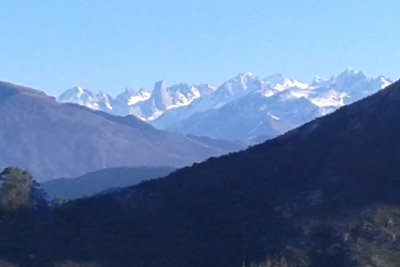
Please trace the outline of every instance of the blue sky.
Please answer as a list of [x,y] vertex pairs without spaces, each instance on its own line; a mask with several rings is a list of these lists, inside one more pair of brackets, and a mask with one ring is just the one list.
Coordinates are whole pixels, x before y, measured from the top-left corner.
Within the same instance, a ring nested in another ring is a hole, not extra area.
[[308,82],[316,75],[325,76],[339,73],[349,66],[362,70],[369,75],[385,75],[397,80],[400,73],[400,15],[400,1],[350,0],[303,0],[168,0],[114,0],[2,0],[0,4],[0,80],[9,81],[41,89],[53,95],[57,95],[66,89],[79,84],[90,89],[107,91],[113,95],[127,87],[136,88],[142,87],[151,88],[156,80],[164,79],[170,84],[178,82],[200,83],[205,82],[216,84],[247,70],[261,76],[279,73]]

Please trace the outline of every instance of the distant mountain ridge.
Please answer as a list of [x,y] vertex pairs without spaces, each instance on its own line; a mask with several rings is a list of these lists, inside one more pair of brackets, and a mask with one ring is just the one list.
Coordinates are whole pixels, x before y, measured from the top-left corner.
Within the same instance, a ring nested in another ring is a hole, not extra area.
[[116,168],[104,169],[88,173],[79,177],[73,178],[61,178],[48,181],[41,184],[42,187],[45,191],[50,199],[56,198],[67,199],[72,199],[90,196],[103,191],[113,189],[135,185],[142,181],[161,177],[165,176],[175,170],[174,168],[166,167],[122,167]]
[[[147,123],[132,116],[121,117],[100,111],[95,111],[86,107],[70,103],[59,103],[53,98],[40,91],[0,81],[0,148],[2,152],[0,156],[0,168],[11,166],[18,166],[31,171],[36,179],[41,181],[61,177],[75,177],[96,170],[115,167],[152,167],[163,166],[180,167],[201,161],[209,157],[223,154],[235,150],[239,150],[241,146],[224,141],[194,138],[180,134],[158,130]],[[82,90],[78,90],[82,93],[87,94]]]
[[317,77],[309,84],[287,78],[281,74],[261,78],[249,72],[242,73],[217,87],[210,85],[192,85],[183,83],[169,86],[163,81],[157,82],[152,91],[141,88],[139,91],[127,90],[118,95],[115,99],[101,92],[95,93],[78,87],[67,91],[59,96],[58,101],[63,102],[72,102],[96,109],[119,115],[132,114],[160,129],[201,136],[223,139],[247,141],[263,136],[274,137],[296,127],[317,117],[325,115],[343,106],[354,102],[374,93],[393,82],[383,76],[369,77],[363,73],[349,68],[340,74],[327,79]]
[[23,266],[47,266],[42,263],[58,263],[68,261],[97,266],[231,267],[274,266],[324,267],[371,266],[398,266],[400,245],[400,178],[400,119],[400,82],[396,82],[386,89],[324,117],[316,119],[279,137],[239,152],[211,159],[177,171],[165,177],[113,192],[71,202],[51,211],[4,223],[0,226],[0,258],[10,262],[19,262]]

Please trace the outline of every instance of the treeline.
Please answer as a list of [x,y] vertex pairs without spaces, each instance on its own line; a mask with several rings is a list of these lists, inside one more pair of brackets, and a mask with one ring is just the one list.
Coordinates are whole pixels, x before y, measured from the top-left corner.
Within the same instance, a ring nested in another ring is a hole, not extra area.
[[16,167],[6,167],[0,174],[0,215],[10,215],[30,210],[35,210],[48,207],[49,203],[45,192],[41,188],[39,184],[28,171],[20,169]]

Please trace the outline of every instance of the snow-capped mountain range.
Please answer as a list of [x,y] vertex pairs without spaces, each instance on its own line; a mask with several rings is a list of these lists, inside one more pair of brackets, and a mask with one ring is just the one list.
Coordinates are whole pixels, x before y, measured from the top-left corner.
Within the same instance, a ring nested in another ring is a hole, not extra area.
[[100,92],[96,93],[80,87],[76,87],[68,90],[59,96],[58,101],[76,103],[90,108],[107,112],[117,115],[134,115],[160,129],[202,136],[206,136],[222,139],[248,141],[270,138],[296,127],[317,117],[325,115],[345,105],[352,103],[380,90],[390,84],[391,80],[382,76],[374,77],[368,77],[362,72],[348,68],[340,74],[328,79],[317,77],[309,84],[287,78],[283,75],[279,74],[261,78],[249,72],[240,74],[217,87],[208,84],[194,85],[183,83],[169,86],[163,81],[156,82],[153,90],[142,89],[136,90],[127,89],[114,99],[109,95]]

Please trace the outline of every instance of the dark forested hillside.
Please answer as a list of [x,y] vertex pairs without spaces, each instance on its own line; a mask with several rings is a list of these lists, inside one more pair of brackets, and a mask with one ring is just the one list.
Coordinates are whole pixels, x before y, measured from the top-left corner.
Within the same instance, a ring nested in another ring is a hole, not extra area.
[[65,262],[90,263],[99,266],[199,266],[233,267],[240,266],[332,266],[399,266],[400,204],[400,119],[400,83],[396,83],[379,93],[327,116],[316,120],[282,136],[240,152],[212,159],[177,171],[164,178],[143,183],[114,193],[100,195],[68,203],[51,212],[21,217],[0,227],[0,257],[9,262],[27,262],[32,265],[42,266]]

